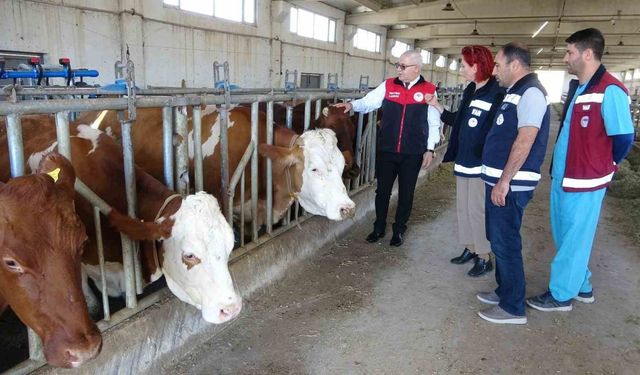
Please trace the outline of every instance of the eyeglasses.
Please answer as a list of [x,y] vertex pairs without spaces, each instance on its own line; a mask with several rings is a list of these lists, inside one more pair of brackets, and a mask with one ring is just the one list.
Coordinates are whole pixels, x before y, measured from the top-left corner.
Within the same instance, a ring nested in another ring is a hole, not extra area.
[[396,63],[392,65],[397,69],[403,70],[407,69],[406,68],[415,66],[418,64],[407,65]]

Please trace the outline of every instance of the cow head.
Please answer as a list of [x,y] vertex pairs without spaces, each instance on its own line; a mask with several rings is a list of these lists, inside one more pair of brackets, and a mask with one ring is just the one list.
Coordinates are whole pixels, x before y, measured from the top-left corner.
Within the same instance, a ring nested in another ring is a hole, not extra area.
[[200,309],[204,320],[217,324],[225,322],[237,316],[241,310],[242,300],[236,292],[228,267],[229,256],[233,248],[234,238],[232,229],[226,221],[215,198],[211,195],[201,192],[187,197],[182,201],[180,208],[171,218],[174,222],[171,236],[163,241],[164,258],[162,267],[169,288],[179,299]]
[[84,227],[76,214],[73,203],[75,174],[69,161],[55,152],[43,158],[36,174],[17,178],[0,187],[0,295],[24,323],[35,331],[42,340],[46,359],[51,365],[61,367],[76,367],[99,354],[102,342],[101,336],[95,324],[90,318],[81,286],[81,260],[83,245],[87,238]]
[[322,115],[314,123],[314,128],[325,128],[335,130],[338,143],[338,147],[344,156],[345,162],[344,172],[342,177],[348,179],[357,177],[360,173],[360,169],[355,160],[354,147],[354,140],[356,136],[356,127],[348,113],[345,113],[343,109],[333,106],[322,108]]
[[337,146],[337,140],[334,132],[330,128],[305,131],[296,141],[292,148],[287,148],[263,144],[259,148],[260,154],[269,158],[274,162],[274,170],[279,169],[283,171],[287,187],[305,210],[313,214],[324,216],[332,220],[340,220],[353,217],[355,210],[355,204],[349,197],[341,177],[345,164],[344,158]]

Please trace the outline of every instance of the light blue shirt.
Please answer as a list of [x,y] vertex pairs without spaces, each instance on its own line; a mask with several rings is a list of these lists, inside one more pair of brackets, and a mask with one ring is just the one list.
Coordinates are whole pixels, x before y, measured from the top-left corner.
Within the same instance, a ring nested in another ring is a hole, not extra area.
[[[619,86],[611,85],[606,88],[601,109],[601,113],[604,120],[606,132],[609,136],[624,134],[629,134],[634,132],[629,106],[629,97]],[[564,176],[569,138],[571,117],[576,98],[584,91],[586,84],[579,85],[568,109],[567,114],[555,146],[553,157],[552,178],[561,180]]]

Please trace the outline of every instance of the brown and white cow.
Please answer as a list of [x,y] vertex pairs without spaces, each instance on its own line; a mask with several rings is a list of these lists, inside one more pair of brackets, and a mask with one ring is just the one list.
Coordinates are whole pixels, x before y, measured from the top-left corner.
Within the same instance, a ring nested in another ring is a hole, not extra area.
[[[228,259],[233,246],[233,231],[226,222],[214,197],[205,193],[190,195],[185,198],[170,199],[175,194],[140,168],[135,168],[137,190],[138,216],[143,222],[136,221],[134,226],[129,218],[117,212],[127,212],[121,147],[107,134],[85,125],[71,125],[71,159],[78,177],[92,190],[114,208],[108,219],[115,228],[103,225],[106,265],[108,271],[107,286],[109,296],[120,296],[124,291],[124,277],[120,239],[116,229],[137,240],[163,240],[157,254],[151,241],[144,241],[141,245],[142,251],[143,275],[146,282],[152,282],[164,275],[171,291],[180,299],[200,309],[205,320],[214,323],[222,323],[235,317],[241,310],[242,301],[236,292],[228,268]],[[25,155],[30,169],[34,170],[41,157],[57,147],[55,125],[51,116],[24,116],[22,122]],[[83,199],[76,199],[77,211],[85,224],[89,237],[95,238],[91,204]],[[93,247],[83,257],[87,274],[100,286],[97,252]],[[5,148],[0,156],[0,173],[8,172],[8,160]],[[6,138],[3,134],[0,138],[0,144],[6,144]],[[166,207],[160,210],[166,201]]]
[[[348,195],[340,176],[344,168],[344,157],[337,147],[337,140],[334,132],[328,129],[310,130],[299,136],[292,130],[278,126],[274,127],[274,145],[266,145],[266,115],[259,111],[259,154],[273,161],[273,219],[275,223],[282,218],[293,201],[297,199],[301,206],[310,213],[327,217],[333,221],[352,217],[355,211],[355,205]],[[137,164],[159,180],[163,178],[162,145],[162,112],[160,108],[138,109],[136,122],[132,129],[135,156]],[[223,195],[220,191],[220,119],[214,106],[208,106],[202,113],[202,129],[205,189],[219,198]],[[249,108],[235,107],[229,114],[229,151],[230,171],[235,170],[250,140],[251,112]],[[94,127],[99,127],[118,138],[120,137],[120,126],[114,111],[85,113],[76,123],[87,123]],[[265,159],[261,159],[259,171],[259,211],[258,223],[263,224],[266,217],[266,192]],[[189,155],[193,165],[193,154],[192,131],[190,127],[189,140]],[[251,177],[247,166],[245,182],[248,192]],[[239,186],[235,204],[239,207]]]
[[50,365],[70,368],[79,366],[99,353],[102,343],[100,332],[89,316],[81,282],[81,260],[86,237],[85,228],[74,209],[74,189],[75,173],[69,161],[57,154],[50,154],[42,160],[36,174],[15,178],[0,186],[0,315],[8,305],[24,323],[35,331],[42,341],[45,357]]
[[[345,161],[345,166],[342,177],[348,179],[358,177],[361,168],[357,165],[355,157],[355,143],[356,135],[355,116],[350,117],[342,111],[329,105],[329,100],[322,100],[321,103],[323,107],[320,117],[316,119],[311,119],[309,129],[332,129],[336,135],[338,148],[343,154]],[[292,129],[298,134],[303,134],[305,130],[304,125],[305,103],[289,102],[293,107],[292,114]],[[274,102],[273,116],[274,123],[282,126],[286,125],[286,106]],[[260,103],[260,111],[266,111],[266,103]]]

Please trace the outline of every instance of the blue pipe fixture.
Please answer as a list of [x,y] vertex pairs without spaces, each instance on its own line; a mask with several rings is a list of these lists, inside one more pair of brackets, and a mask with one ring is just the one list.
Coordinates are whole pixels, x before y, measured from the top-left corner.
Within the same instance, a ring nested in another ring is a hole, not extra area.
[[44,69],[41,64],[39,58],[35,57],[30,60],[29,64],[33,68],[30,70],[4,70],[5,62],[0,60],[0,79],[37,79],[37,85],[41,84],[44,78],[47,82],[49,78],[65,78],[67,86],[71,86],[74,82],[74,78],[80,78],[80,82],[82,82],[84,77],[98,77],[100,73],[96,70],[84,69],[71,69],[70,58],[59,58],[59,64],[63,67],[60,69]]

